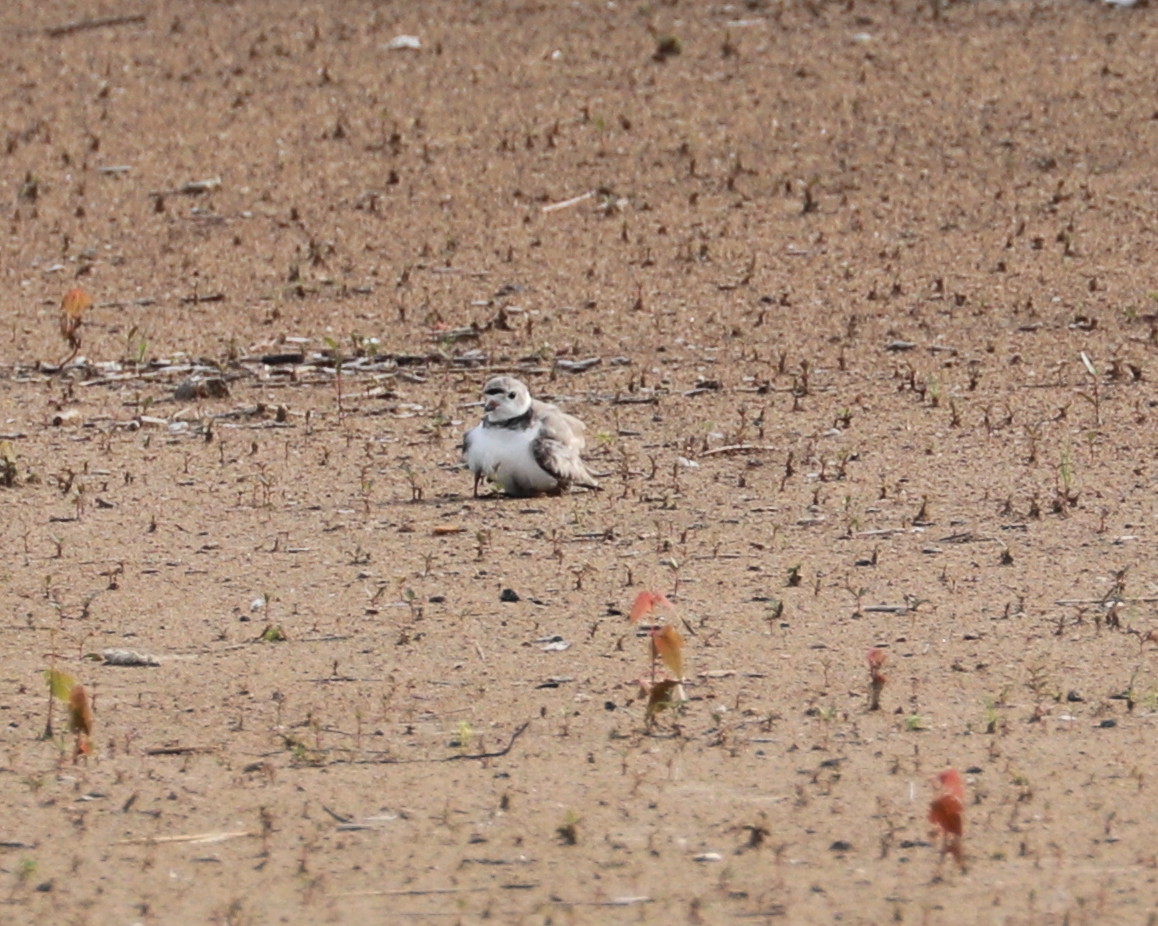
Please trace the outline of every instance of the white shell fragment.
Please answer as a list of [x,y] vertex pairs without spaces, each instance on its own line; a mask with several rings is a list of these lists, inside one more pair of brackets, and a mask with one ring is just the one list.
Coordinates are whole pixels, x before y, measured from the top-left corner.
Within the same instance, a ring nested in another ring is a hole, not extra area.
[[397,50],[417,50],[421,48],[421,41],[419,37],[413,35],[399,34],[381,46],[386,50],[392,51]]

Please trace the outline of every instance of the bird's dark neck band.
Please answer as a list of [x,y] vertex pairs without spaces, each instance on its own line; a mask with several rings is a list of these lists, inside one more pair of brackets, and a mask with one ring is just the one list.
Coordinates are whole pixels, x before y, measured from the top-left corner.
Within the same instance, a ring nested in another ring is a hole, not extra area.
[[532,409],[528,408],[524,413],[501,421],[492,421],[488,418],[485,422],[485,426],[490,427],[510,429],[524,429],[529,426],[531,418]]

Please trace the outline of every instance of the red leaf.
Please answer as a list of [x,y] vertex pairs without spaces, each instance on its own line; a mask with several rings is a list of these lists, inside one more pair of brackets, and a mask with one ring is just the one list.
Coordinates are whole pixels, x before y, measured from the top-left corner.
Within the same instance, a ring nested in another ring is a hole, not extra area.
[[929,822],[935,825],[942,831],[942,853],[951,855],[964,871],[963,838],[964,783],[961,775],[956,769],[948,768],[937,774],[937,783],[941,793],[931,802],[928,817]]
[[959,803],[963,804],[965,795],[964,782],[959,772],[956,769],[950,768],[939,773],[937,779],[943,794],[951,795],[957,799]]
[[641,591],[636,597],[629,615],[629,621],[638,622],[647,617],[658,607],[673,608],[672,604],[663,594],[649,591]]
[[929,822],[939,827],[946,836],[961,837],[963,832],[963,808],[961,800],[952,794],[943,794],[931,802],[928,818]]

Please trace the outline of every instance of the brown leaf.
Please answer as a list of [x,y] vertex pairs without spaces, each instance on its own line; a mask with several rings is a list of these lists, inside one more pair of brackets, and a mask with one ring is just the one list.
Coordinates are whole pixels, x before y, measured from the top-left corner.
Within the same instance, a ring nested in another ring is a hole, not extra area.
[[69,726],[70,732],[88,737],[92,736],[93,724],[93,715],[89,698],[83,685],[75,684],[71,690],[69,698]]
[[649,689],[646,715],[649,720],[657,713],[663,709],[686,700],[682,685],[678,680],[666,679],[655,683]]

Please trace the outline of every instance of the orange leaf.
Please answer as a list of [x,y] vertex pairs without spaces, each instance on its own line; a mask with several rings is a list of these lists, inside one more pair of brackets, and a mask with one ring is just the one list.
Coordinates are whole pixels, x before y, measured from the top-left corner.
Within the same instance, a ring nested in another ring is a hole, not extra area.
[[77,287],[68,291],[62,299],[62,312],[74,319],[79,319],[92,304],[91,298],[83,288]]
[[682,657],[683,639],[676,629],[668,624],[658,630],[654,631],[651,638],[653,654],[658,656],[677,679],[683,676]]
[[672,604],[663,594],[649,591],[641,591],[636,597],[629,615],[629,621],[638,622],[648,616],[658,607],[673,608]]
[[80,346],[78,334],[84,312],[92,305],[92,300],[83,288],[77,287],[68,291],[62,299],[60,321],[60,329],[61,335],[74,349]]
[[93,715],[89,698],[83,685],[77,684],[72,687],[69,698],[69,726],[71,732],[84,735],[86,737],[91,736],[93,728]]
[[928,818],[930,822],[937,826],[948,836],[961,837],[963,830],[963,809],[961,800],[952,794],[943,794],[931,802]]
[[950,768],[939,773],[937,779],[943,794],[950,795],[956,798],[959,803],[963,803],[965,795],[964,782],[959,772],[956,769]]

